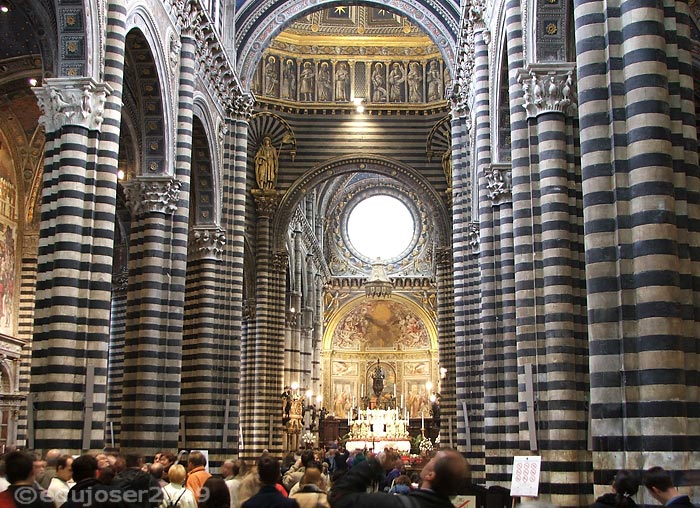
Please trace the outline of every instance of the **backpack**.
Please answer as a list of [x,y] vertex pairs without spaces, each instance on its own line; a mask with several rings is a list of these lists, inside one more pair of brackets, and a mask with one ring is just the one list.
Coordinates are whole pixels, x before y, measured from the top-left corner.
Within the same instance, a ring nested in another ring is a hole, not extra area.
[[175,501],[174,502],[168,493],[164,488],[163,492],[167,495],[168,501],[166,507],[169,508],[177,508],[178,505],[180,500],[186,491],[186,488],[182,488],[182,491]]

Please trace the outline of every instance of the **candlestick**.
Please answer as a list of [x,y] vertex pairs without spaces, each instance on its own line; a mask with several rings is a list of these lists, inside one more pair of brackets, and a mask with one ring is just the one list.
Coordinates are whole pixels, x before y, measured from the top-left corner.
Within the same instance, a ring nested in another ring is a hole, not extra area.
[[421,414],[421,429],[422,429],[426,428],[424,426],[424,416],[422,411]]
[[393,390],[393,396],[395,400],[396,398],[396,386],[394,383]]
[[364,384],[362,384],[361,387],[361,397],[364,397]]
[[404,395],[402,392],[401,397],[401,402],[400,407],[403,408],[404,406]]

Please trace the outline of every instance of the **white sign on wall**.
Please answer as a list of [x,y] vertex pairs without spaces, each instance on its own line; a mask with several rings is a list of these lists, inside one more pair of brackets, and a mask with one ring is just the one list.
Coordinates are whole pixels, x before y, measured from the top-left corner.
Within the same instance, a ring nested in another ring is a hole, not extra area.
[[538,493],[541,461],[541,456],[514,456],[513,470],[511,484],[511,496],[537,497]]

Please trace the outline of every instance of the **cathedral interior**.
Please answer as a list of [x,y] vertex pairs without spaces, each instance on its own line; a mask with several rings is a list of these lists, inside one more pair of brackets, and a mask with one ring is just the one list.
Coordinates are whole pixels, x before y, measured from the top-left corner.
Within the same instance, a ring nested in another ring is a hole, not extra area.
[[[367,410],[393,412],[392,430],[409,439],[422,431],[468,458],[476,483],[510,487],[514,456],[541,457],[539,496],[559,506],[587,506],[620,469],[670,468],[681,491],[700,501],[700,175],[697,122],[700,103],[700,7],[695,0],[400,0],[350,2],[331,0],[0,0],[0,446],[88,451],[206,450],[214,470],[228,457],[255,458],[265,449],[279,456],[307,441],[317,445],[355,435]],[[638,503],[654,504],[642,491]]]

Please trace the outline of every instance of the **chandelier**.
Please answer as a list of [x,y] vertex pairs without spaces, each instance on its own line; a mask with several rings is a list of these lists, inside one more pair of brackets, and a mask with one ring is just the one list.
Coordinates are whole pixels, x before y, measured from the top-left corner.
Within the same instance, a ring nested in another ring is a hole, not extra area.
[[380,299],[387,299],[391,297],[393,288],[393,284],[386,273],[385,266],[379,257],[371,266],[371,272],[364,285],[365,293],[367,298]]

